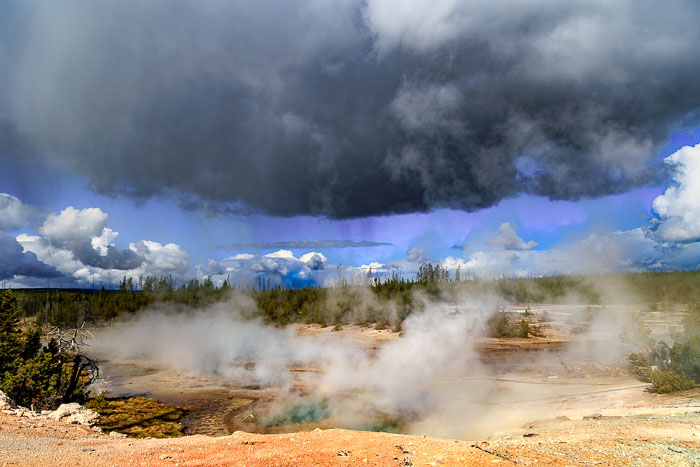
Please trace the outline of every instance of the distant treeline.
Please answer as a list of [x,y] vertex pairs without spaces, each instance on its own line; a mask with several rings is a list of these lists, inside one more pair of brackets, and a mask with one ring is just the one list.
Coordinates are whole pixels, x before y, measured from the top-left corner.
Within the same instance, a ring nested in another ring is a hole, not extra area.
[[218,286],[208,279],[201,281],[194,279],[175,288],[169,277],[148,277],[136,284],[125,277],[117,290],[67,289],[20,289],[15,291],[24,316],[45,325],[78,326],[84,322],[93,323],[108,322],[118,317],[135,313],[155,303],[204,307],[229,297],[233,291],[251,298],[257,306],[254,312],[267,322],[282,325],[295,322],[324,324],[373,323],[396,327],[411,313],[424,307],[426,300],[439,300],[451,303],[461,303],[464,297],[490,295],[509,302],[522,303],[553,303],[572,302],[594,304],[609,303],[670,304],[688,304],[700,301],[700,271],[626,273],[597,275],[559,276],[534,278],[468,279],[451,280],[444,268],[427,264],[422,266],[416,280],[407,280],[394,276],[383,280],[368,276],[367,285],[362,286],[286,288],[268,285],[261,280],[258,288],[237,288],[225,282]]
[[170,277],[147,277],[136,286],[131,279],[123,279],[116,290],[107,290],[103,287],[99,289],[15,289],[14,293],[22,310],[23,317],[35,319],[39,324],[62,326],[78,326],[84,322],[93,323],[108,322],[122,315],[135,313],[155,303],[174,303],[197,307],[202,307],[221,300],[231,290],[226,280],[222,285],[217,287],[209,279],[202,281],[194,279],[176,288]]

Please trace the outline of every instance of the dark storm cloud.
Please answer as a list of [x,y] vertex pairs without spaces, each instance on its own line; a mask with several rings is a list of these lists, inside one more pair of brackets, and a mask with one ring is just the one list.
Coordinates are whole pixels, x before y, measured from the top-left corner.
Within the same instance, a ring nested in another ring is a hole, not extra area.
[[17,242],[15,238],[0,231],[0,279],[11,279],[15,276],[30,276],[40,278],[51,278],[64,276],[57,269],[38,260],[35,254],[31,252],[24,253],[21,245]]
[[0,131],[5,136],[0,144],[4,156],[28,155],[50,158],[89,178],[91,186],[102,193],[144,198],[157,194],[181,196],[190,208],[243,205],[273,215],[309,214],[340,218],[429,210],[440,206],[474,211],[523,192],[561,199],[606,195],[660,180],[663,176],[653,158],[672,132],[698,123],[700,68],[700,4],[694,1],[665,2],[456,1],[441,9],[424,0],[407,5],[394,0],[296,1],[69,1],[56,3],[7,0],[0,5],[0,33],[0,106]]
[[318,249],[341,248],[353,248],[368,247],[389,246],[393,243],[365,241],[337,240],[326,240],[324,241],[294,241],[272,242],[235,243],[218,247],[223,249],[240,250],[288,249],[306,249],[313,248]]

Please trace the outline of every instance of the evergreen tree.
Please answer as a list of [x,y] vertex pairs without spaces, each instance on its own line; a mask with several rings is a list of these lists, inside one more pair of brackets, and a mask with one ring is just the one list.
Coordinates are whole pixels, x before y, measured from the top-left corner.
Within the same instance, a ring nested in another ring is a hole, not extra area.
[[17,300],[13,293],[9,289],[4,291],[0,297],[0,376],[7,371],[12,371],[14,367],[16,359],[20,357],[22,349],[21,342],[21,333],[19,329],[19,309]]
[[[74,357],[79,362],[80,356],[63,355],[59,352],[57,343],[53,340],[42,351],[40,341],[40,332],[38,328],[30,328],[24,333],[20,332],[18,316],[20,312],[17,300],[9,289],[0,296],[0,389],[18,404],[25,406],[33,405],[38,408],[55,408],[59,403],[81,400],[84,396],[85,381],[79,368],[67,360]],[[75,377],[71,377],[70,370],[74,370]]]

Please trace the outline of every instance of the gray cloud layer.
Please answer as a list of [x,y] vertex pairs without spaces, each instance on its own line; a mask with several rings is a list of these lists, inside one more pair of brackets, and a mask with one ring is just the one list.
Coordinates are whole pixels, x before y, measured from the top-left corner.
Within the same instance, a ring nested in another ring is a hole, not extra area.
[[219,247],[224,249],[241,250],[286,249],[325,248],[353,248],[366,247],[391,246],[392,243],[381,242],[363,241],[337,240],[327,240],[323,241],[294,241],[270,242],[235,243]]
[[160,193],[181,195],[190,207],[242,202],[255,210],[276,215],[312,214],[340,218],[426,210],[441,206],[475,211],[522,192],[562,199],[604,195],[659,180],[661,170],[651,162],[672,131],[697,124],[700,101],[700,31],[696,23],[700,13],[698,2],[509,1],[455,1],[441,10],[424,0],[410,6],[390,0],[298,1],[72,1],[55,3],[7,0],[0,5],[0,84],[0,133],[0,157],[32,156],[50,158],[89,178],[92,187],[103,193],[145,197]]

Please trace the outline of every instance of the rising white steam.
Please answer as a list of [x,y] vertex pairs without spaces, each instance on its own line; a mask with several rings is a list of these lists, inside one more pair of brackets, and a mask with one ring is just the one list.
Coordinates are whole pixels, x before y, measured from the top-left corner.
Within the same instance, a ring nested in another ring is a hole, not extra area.
[[[502,388],[492,370],[481,362],[474,345],[483,333],[483,324],[498,302],[493,298],[463,298],[456,304],[444,305],[428,304],[425,311],[411,315],[403,324],[404,335],[374,350],[326,336],[321,338],[297,335],[294,329],[274,327],[248,317],[253,304],[250,298],[238,295],[203,310],[156,308],[99,333],[94,354],[116,361],[154,365],[183,373],[217,378],[243,385],[284,386],[290,395],[298,381],[288,369],[295,367],[304,367],[316,370],[304,372],[304,387],[311,390],[317,398],[334,401],[331,410],[336,413],[342,412],[346,419],[359,411],[358,405],[370,406],[383,413],[412,422],[412,430],[447,436],[465,436],[476,433],[494,423],[494,410],[517,401],[544,397],[551,391],[543,386],[530,386],[514,394]],[[575,347],[567,354],[530,356],[531,363],[541,368],[561,368],[561,360],[575,355],[577,360],[600,361],[606,354],[611,361],[621,355],[616,335],[620,321],[608,314],[589,323],[588,332],[604,333],[609,338]],[[521,423],[536,414],[522,408],[498,414],[499,423],[507,416]],[[343,405],[338,405],[339,395],[350,395]]]

